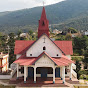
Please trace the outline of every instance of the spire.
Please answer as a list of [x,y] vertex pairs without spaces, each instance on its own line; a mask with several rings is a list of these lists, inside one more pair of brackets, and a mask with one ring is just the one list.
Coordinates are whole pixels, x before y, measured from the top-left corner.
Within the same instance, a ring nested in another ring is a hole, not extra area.
[[38,39],[42,34],[46,33],[44,34],[48,34],[46,35],[49,36],[49,21],[48,21],[46,16],[45,7],[43,7],[43,8],[40,20],[39,21],[38,34]]
[[46,19],[46,15],[45,8],[44,6],[43,8],[41,16],[41,19]]

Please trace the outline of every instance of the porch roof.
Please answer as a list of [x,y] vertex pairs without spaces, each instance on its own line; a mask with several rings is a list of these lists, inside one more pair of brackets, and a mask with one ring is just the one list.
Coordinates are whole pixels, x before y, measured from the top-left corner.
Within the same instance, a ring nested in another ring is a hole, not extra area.
[[75,63],[67,57],[63,55],[61,56],[63,57],[59,57],[55,58],[51,57],[45,52],[41,53],[38,57],[26,57],[26,54],[22,55],[20,58],[13,62],[15,63],[19,63],[17,64],[29,66],[34,64],[38,61],[37,60],[41,58],[41,56],[45,55],[58,66],[67,66],[71,63]]

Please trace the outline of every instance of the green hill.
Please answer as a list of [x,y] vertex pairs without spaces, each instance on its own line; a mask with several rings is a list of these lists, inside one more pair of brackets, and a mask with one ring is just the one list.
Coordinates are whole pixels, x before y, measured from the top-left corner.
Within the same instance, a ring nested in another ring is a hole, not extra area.
[[[59,29],[63,29],[63,27],[73,27],[79,30],[86,30],[88,26],[87,21],[88,23],[88,0],[68,0],[55,4],[44,7],[46,8],[47,19],[48,18],[50,24],[59,24]],[[30,29],[37,30],[37,28],[36,28],[38,25],[38,21],[40,18],[42,10],[42,7],[34,7],[36,8],[26,9],[15,11],[5,12],[1,12],[0,15],[0,31],[3,32],[9,33],[10,32],[15,32],[15,33],[20,29],[24,31],[25,32],[29,30]]]

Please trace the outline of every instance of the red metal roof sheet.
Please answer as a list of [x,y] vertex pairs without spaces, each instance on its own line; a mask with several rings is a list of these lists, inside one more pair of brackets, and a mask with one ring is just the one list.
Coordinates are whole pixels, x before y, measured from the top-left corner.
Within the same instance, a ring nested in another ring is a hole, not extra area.
[[54,41],[55,44],[67,55],[73,55],[73,52],[72,41]]
[[[15,45],[14,54],[23,54],[35,41],[30,40],[32,41],[19,40],[18,40],[15,42]],[[72,55],[73,54],[72,41],[54,41],[55,44],[67,55]]]
[[21,65],[27,65],[27,66],[35,64],[38,59],[40,59],[41,56],[45,54],[46,55],[56,64],[58,65],[56,66],[67,66],[71,63],[75,63],[74,62],[65,56],[63,55],[62,57],[54,58],[50,57],[46,52],[41,53],[38,57],[26,57],[26,55],[25,54],[20,57],[20,58],[13,62],[15,63],[19,63]]
[[21,54],[25,52],[34,42],[35,41],[29,40],[31,41],[21,40],[17,40],[16,39],[15,44],[14,54]]

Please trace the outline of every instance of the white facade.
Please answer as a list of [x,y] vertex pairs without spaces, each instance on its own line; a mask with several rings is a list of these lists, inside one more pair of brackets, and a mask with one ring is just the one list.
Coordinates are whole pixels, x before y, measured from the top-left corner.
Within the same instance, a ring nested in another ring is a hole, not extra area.
[[54,65],[53,61],[50,61],[52,60],[45,55],[43,55],[35,64],[36,67],[52,67],[53,69]]
[[[60,57],[62,56],[62,53],[58,47],[45,35],[43,35],[38,41],[37,40],[35,44],[34,44],[27,50],[26,55],[27,57],[38,57],[43,51],[44,53],[44,51],[52,57]],[[46,48],[46,50],[43,50],[44,45]],[[44,41],[44,37],[45,39],[45,44]],[[32,56],[31,55],[32,53]],[[58,56],[57,55],[58,53]]]

